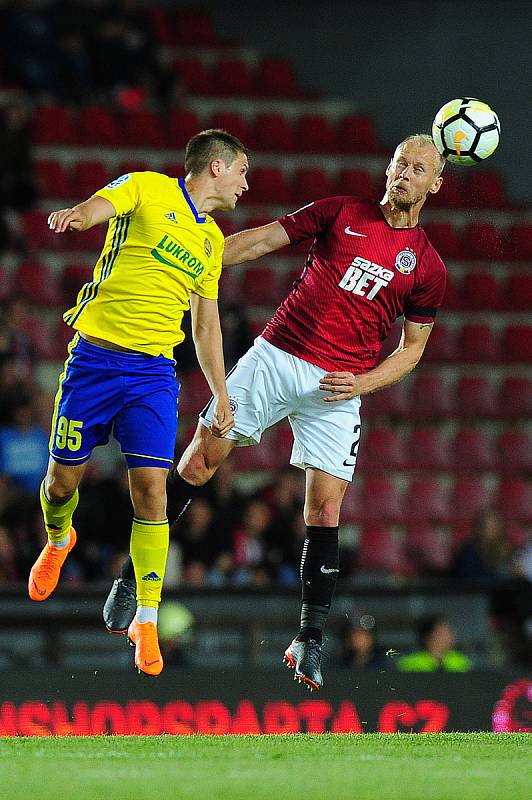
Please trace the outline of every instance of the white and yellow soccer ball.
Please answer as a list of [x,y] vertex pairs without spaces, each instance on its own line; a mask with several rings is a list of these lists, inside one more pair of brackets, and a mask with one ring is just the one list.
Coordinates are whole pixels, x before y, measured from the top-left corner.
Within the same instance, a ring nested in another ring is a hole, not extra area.
[[496,113],[491,109],[489,105],[475,98],[465,97],[449,101],[437,112],[432,127],[432,136],[435,145],[444,158],[453,163],[463,165],[473,165],[479,163],[490,156],[498,146],[500,135],[500,123]]

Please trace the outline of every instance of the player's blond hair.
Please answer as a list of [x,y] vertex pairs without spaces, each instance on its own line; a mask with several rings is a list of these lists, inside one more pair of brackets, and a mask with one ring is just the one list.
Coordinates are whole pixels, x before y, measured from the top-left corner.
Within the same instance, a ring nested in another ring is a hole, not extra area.
[[[429,134],[421,133],[417,133],[408,136],[397,145],[399,147],[409,141],[414,141],[421,146],[426,145],[431,145],[435,147],[433,137]],[[446,163],[445,159],[435,148],[439,159],[438,177],[442,173]]]

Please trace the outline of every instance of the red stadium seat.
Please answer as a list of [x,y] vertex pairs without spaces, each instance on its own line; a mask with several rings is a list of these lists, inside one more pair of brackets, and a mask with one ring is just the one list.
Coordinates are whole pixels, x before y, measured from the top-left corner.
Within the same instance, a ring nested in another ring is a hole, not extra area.
[[294,439],[292,431],[289,424],[285,421],[276,426],[274,430],[274,446],[279,466],[286,466],[290,461]]
[[174,19],[172,18],[167,10],[157,6],[146,8],[146,14],[148,15],[153,33],[158,44],[165,46],[170,46],[178,44],[177,37],[177,32]]
[[376,128],[374,119],[368,115],[353,114],[343,118],[338,125],[336,137],[337,144],[336,149],[342,153],[357,153],[374,154],[378,153],[382,150]]
[[490,310],[495,311],[503,309],[504,305],[502,290],[499,280],[494,274],[488,272],[476,273],[467,273],[464,277],[462,287],[462,296],[463,308],[466,310]]
[[77,250],[94,253],[100,251],[104,244],[107,231],[105,226],[101,225],[97,225],[81,233],[70,233],[70,239],[67,240],[68,246],[63,249]]
[[[190,138],[202,130],[203,126],[198,116],[195,112],[185,109],[179,109],[171,112],[167,120],[168,134],[168,143],[171,148],[183,149]],[[180,175],[182,168],[180,164]]]
[[254,94],[254,80],[250,68],[245,60],[237,58],[224,58],[219,61],[213,71],[213,76],[212,80],[213,90],[216,95],[223,96],[252,97]]
[[532,522],[532,486],[529,480],[509,479],[501,482],[497,496],[497,507],[507,519],[522,522]]
[[[98,190],[102,188],[109,182],[110,178],[107,166],[103,162],[91,160],[92,161],[81,161],[76,163],[73,168],[72,181],[74,189],[75,195],[80,198],[84,199],[88,197]],[[113,178],[119,176],[114,174]]]
[[173,144],[167,140],[166,127],[162,120],[154,113],[150,111],[136,111],[125,116],[123,120],[123,128],[124,144],[127,146],[136,146],[146,148],[153,148],[157,149],[166,147]]
[[364,395],[362,402],[364,419],[385,418],[400,419],[402,420],[408,417],[410,409],[409,391],[407,382],[403,381],[372,394]]
[[472,470],[489,470],[494,468],[495,456],[491,440],[488,434],[481,430],[475,429],[463,429],[458,431],[453,437],[451,441],[450,450],[454,464],[454,470],[457,472],[469,472]]
[[458,338],[459,342],[460,359],[466,363],[477,362],[493,362],[500,359],[501,353],[498,338],[494,331],[489,325],[473,324],[465,324],[461,330]]
[[498,415],[498,403],[494,384],[484,377],[466,375],[459,378],[456,387],[455,415],[465,418],[475,419],[479,417],[494,417]]
[[400,519],[402,515],[402,506],[401,499],[394,482],[393,479],[384,477],[376,478],[365,478],[362,489],[360,500],[359,519],[363,521],[383,520],[390,521],[396,521]]
[[185,177],[185,172],[184,167],[182,163],[169,162],[163,165],[157,170],[166,175],[172,177],[176,178],[180,178]]
[[61,318],[58,318],[52,328],[52,340],[53,352],[52,359],[65,362],[68,354],[67,349],[68,345],[76,333],[76,331],[65,324]]
[[408,418],[416,420],[438,419],[440,418],[447,419],[454,413],[453,397],[449,384],[441,376],[418,374],[410,385],[410,400]]
[[25,332],[30,338],[37,354],[40,359],[49,360],[53,359],[55,354],[55,347],[52,338],[52,333],[49,325],[46,321],[39,317],[28,316],[24,321],[21,326]]
[[506,207],[508,203],[504,186],[501,177],[496,173],[489,171],[472,171],[467,173],[466,186],[464,194],[467,198],[467,206],[474,208],[479,208],[500,209]]
[[357,555],[357,568],[362,571],[403,574],[403,569],[406,561],[401,540],[396,537],[391,529],[385,526],[372,524],[364,526],[360,539]]
[[61,162],[53,160],[40,160],[36,162],[36,170],[39,195],[43,198],[70,198],[72,195],[68,171]]
[[287,184],[282,170],[276,167],[262,167],[258,166],[253,169],[253,178],[250,190],[249,201],[253,203],[269,203],[288,204],[290,201],[291,193]]
[[212,89],[212,84],[209,72],[207,68],[200,58],[189,58],[177,58],[172,65],[172,72],[178,76],[183,82],[186,93],[191,96],[200,95],[207,95],[211,93]]
[[261,472],[274,470],[278,468],[278,460],[275,448],[271,441],[261,440],[260,445],[255,445],[240,447],[235,447],[231,454],[233,469],[237,472]]
[[357,461],[357,467],[366,473],[372,471],[381,472],[385,470],[401,469],[405,463],[405,456],[403,444],[400,436],[390,428],[379,428],[370,430],[363,435],[360,451]]
[[436,574],[449,569],[451,553],[449,542],[441,527],[423,523],[408,526],[406,530],[405,547],[407,556],[418,574]]
[[349,195],[363,198],[374,199],[377,193],[372,176],[368,171],[362,169],[344,168],[339,173],[337,177],[335,189],[333,194],[338,195]]
[[332,182],[327,173],[318,167],[308,167],[296,170],[292,182],[292,195],[293,201],[297,204],[301,204],[313,201],[319,199],[329,197],[334,193]]
[[207,10],[194,7],[180,8],[174,11],[174,27],[176,35],[175,42],[180,44],[187,43],[193,43],[194,47],[216,47],[219,43],[219,38],[215,30],[213,21]]
[[464,195],[463,186],[462,182],[458,175],[446,168],[443,174],[443,182],[438,192],[429,197],[427,208],[453,208],[460,207],[467,204],[467,199]]
[[403,515],[409,524],[422,520],[426,522],[444,522],[448,521],[450,514],[448,495],[443,485],[435,479],[424,478],[412,480],[404,500],[404,511]]
[[506,308],[511,311],[515,311],[532,312],[532,273],[519,273],[509,275],[505,284],[504,291],[504,304]]
[[253,148],[254,144],[250,126],[243,115],[234,111],[221,111],[214,114],[210,123],[210,127],[225,130],[232,135],[236,137],[248,148]]
[[264,60],[259,64],[256,76],[256,90],[258,94],[267,97],[280,97],[295,98],[303,96],[297,83],[292,64],[289,60],[285,59],[270,58]]
[[30,301],[40,306],[54,306],[59,304],[62,299],[57,284],[54,272],[45,263],[31,262],[24,262],[16,269],[15,276],[15,283],[17,290],[27,296]]
[[254,139],[256,147],[259,151],[289,152],[295,149],[294,129],[288,119],[281,113],[272,112],[258,115],[255,120],[254,129]]
[[120,163],[116,172],[122,175],[128,174],[136,172],[155,171],[159,171],[154,169],[148,162],[135,160],[128,160]]
[[504,359],[513,362],[520,362],[528,364],[532,363],[532,325],[519,324],[521,325],[510,325],[506,327],[503,333],[501,348]]
[[457,480],[452,490],[450,498],[450,505],[452,520],[455,523],[461,520],[471,520],[484,510],[490,506],[492,501],[492,492],[488,487],[485,481],[475,478],[465,477]]
[[505,430],[499,436],[497,442],[497,447],[498,459],[497,468],[507,472],[532,472],[532,438],[528,432],[524,430]]
[[437,320],[431,333],[425,349],[423,358],[425,362],[433,363],[448,362],[454,362],[460,360],[461,354],[457,342],[456,332],[443,323]]
[[461,283],[454,275],[447,273],[447,277],[446,286],[443,304],[444,311],[461,310],[463,307],[463,301]]
[[499,260],[503,259],[506,246],[501,232],[491,223],[479,223],[470,223],[465,229],[462,241],[462,257],[473,259],[492,259]]
[[23,215],[23,230],[28,249],[31,251],[40,251],[48,249],[60,249],[64,240],[69,238],[70,233],[62,234],[57,234],[50,230],[47,220],[49,214],[37,211],[26,211]]
[[447,222],[429,222],[423,226],[428,237],[431,243],[442,258],[453,259],[459,259],[461,252],[461,240],[456,230],[453,225]]
[[507,236],[506,241],[506,250],[505,257],[514,260],[523,260],[532,261],[532,225],[525,223],[518,223],[511,226],[506,232]]
[[179,395],[179,413],[185,415],[191,414],[196,415],[202,410],[209,400],[211,396],[211,392],[207,382],[203,373],[199,368],[180,378],[181,384]]
[[303,114],[296,120],[295,133],[296,145],[299,152],[328,153],[333,153],[336,149],[336,143],[334,130],[330,121],[324,116],[317,114]]
[[242,279],[241,288],[242,296],[246,304],[254,306],[277,306],[282,299],[277,274],[270,268],[266,266],[252,266],[247,268]]
[[121,127],[110,109],[104,106],[94,105],[82,106],[79,113],[79,126],[80,136],[82,144],[91,146],[100,145],[114,147],[119,147],[124,144]]
[[49,106],[40,106],[35,110],[33,120],[33,129],[35,133],[35,143],[38,145],[74,145],[78,143],[78,134],[77,127],[71,113],[61,106]]
[[447,470],[450,466],[450,458],[448,442],[447,438],[435,427],[424,427],[412,430],[405,445],[405,451],[407,455],[407,466],[412,469],[429,470]]
[[500,387],[499,396],[499,410],[500,415],[511,418],[522,418],[532,416],[532,380],[526,377],[512,376],[504,379]]

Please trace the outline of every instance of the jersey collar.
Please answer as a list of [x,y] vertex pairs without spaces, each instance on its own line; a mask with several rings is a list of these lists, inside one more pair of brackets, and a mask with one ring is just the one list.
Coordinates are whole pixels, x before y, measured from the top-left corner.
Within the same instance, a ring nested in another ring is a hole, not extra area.
[[182,192],[184,197],[190,208],[195,218],[196,222],[202,224],[207,221],[205,216],[200,216],[186,188],[185,182],[185,178],[178,179],[178,184]]

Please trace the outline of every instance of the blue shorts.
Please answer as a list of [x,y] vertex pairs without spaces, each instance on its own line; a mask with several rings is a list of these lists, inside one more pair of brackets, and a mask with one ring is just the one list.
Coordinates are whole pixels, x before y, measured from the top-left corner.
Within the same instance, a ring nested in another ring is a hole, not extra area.
[[179,384],[175,377],[174,362],[166,357],[114,351],[94,345],[77,334],[69,345],[69,354],[59,381],[51,427],[50,454],[55,461],[68,465],[79,465],[88,460],[94,447],[106,444],[111,433],[119,443],[129,467],[155,467],[170,468],[173,462],[176,436]]

